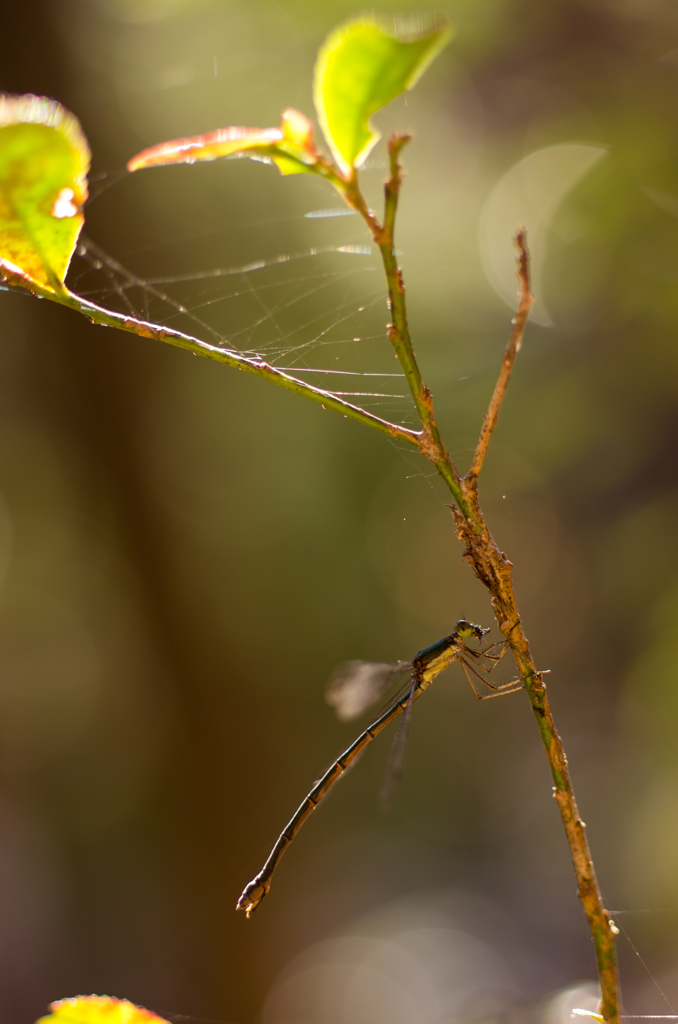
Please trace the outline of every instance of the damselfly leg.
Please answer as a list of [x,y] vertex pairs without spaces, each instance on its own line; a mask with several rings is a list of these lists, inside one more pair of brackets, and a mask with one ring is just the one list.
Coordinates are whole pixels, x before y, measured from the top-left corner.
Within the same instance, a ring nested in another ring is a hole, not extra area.
[[[496,685],[487,678],[496,667],[509,649],[508,641],[502,641],[492,645],[483,652],[473,652],[467,647],[464,655],[458,659],[471,688],[477,698],[482,700],[515,692],[523,688],[523,681],[519,679]],[[475,676],[477,680],[494,692],[487,694],[481,694],[470,676]],[[488,668],[482,663],[481,659],[487,659],[494,663]],[[493,653],[498,649],[500,653]],[[473,659],[473,665],[469,659]]]

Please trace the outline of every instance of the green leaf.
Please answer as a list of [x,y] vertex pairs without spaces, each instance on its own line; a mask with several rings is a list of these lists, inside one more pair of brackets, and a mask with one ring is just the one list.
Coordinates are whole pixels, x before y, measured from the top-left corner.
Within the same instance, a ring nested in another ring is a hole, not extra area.
[[4,265],[54,292],[63,292],[63,283],[84,219],[81,209],[87,197],[87,174],[90,163],[90,152],[87,141],[76,118],[55,101],[31,95],[19,96],[0,94],[0,271]]
[[417,17],[387,21],[374,15],[364,15],[333,30],[322,45],[315,65],[313,95],[320,126],[337,163],[345,175],[349,176],[353,168],[361,166],[381,134],[370,122],[370,116],[405,91],[413,87],[426,69],[452,36],[452,30],[444,20]]
[[107,996],[90,995],[63,999],[50,1005],[50,1015],[40,1018],[37,1024],[168,1024],[165,1020],[153,1013],[126,1000],[122,1000]]
[[319,160],[319,155],[315,149],[312,126],[303,113],[293,109],[283,111],[280,128],[261,128],[231,127],[217,130],[203,135],[184,138],[160,144],[139,153],[128,162],[127,167],[130,172],[149,167],[180,163],[191,163],[227,157],[248,156],[253,159],[276,164],[283,175],[299,173],[313,173]]

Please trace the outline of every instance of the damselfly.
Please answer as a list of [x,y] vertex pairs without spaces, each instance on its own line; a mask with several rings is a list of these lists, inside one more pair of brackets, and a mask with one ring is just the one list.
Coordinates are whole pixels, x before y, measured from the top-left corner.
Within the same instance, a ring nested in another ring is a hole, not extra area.
[[[328,684],[327,701],[335,707],[339,719],[346,721],[355,718],[381,697],[405,672],[410,673],[407,682],[390,701],[388,707],[341,755],[315,784],[277,840],[263,868],[245,888],[236,906],[249,916],[269,891],[273,874],[281,857],[305,821],[347,769],[351,766],[369,743],[398,715],[406,713],[394,745],[396,769],[401,761],[404,736],[412,704],[444,669],[455,661],[459,662],[474,693],[480,699],[510,693],[522,687],[522,679],[495,686],[487,677],[508,648],[505,640],[483,651],[475,651],[464,642],[472,637],[480,641],[489,630],[460,618],[453,633],[420,651],[412,660],[386,664],[358,661],[345,662],[335,670]],[[478,693],[477,681],[491,690],[489,694]]]

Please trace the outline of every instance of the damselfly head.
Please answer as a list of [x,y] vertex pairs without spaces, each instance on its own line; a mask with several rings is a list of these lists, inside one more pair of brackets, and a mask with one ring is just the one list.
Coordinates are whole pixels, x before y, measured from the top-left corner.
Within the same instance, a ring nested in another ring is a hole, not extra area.
[[454,632],[457,636],[463,639],[474,636],[478,639],[482,639],[483,636],[490,631],[490,627],[484,628],[471,623],[463,618],[457,621]]

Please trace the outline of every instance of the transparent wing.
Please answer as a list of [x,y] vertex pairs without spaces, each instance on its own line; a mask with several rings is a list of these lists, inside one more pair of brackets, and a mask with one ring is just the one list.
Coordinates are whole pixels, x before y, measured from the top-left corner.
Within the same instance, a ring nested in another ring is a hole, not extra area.
[[349,721],[357,717],[370,706],[380,699],[395,682],[401,674],[412,670],[412,662],[378,663],[362,661],[351,661],[340,664],[334,671],[328,681],[326,696],[327,703],[334,707],[338,718],[342,721]]
[[405,757],[405,752],[412,715],[413,699],[416,688],[416,679],[411,682],[410,696],[392,744],[379,797],[379,802],[382,810],[387,812],[391,808],[395,794],[403,772]]

